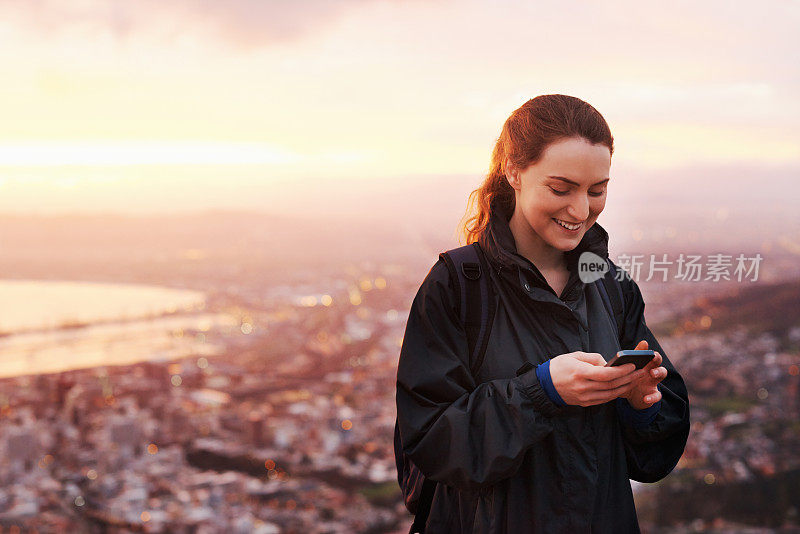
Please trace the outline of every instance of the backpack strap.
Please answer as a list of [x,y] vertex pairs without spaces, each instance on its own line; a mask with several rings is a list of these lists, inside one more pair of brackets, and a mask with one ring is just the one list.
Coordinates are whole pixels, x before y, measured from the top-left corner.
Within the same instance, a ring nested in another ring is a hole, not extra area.
[[625,311],[624,308],[624,297],[620,282],[617,278],[617,270],[609,258],[607,258],[608,270],[602,278],[595,282],[608,313],[614,320],[618,335],[618,339],[622,342]]
[[456,290],[459,297],[460,317],[466,332],[469,349],[470,370],[474,376],[482,365],[488,341],[491,325],[496,309],[489,280],[489,266],[479,244],[475,242],[471,244],[449,250],[440,254],[450,270],[451,277],[456,283]]
[[[442,252],[439,256],[447,265],[457,293],[459,302],[459,317],[465,329],[469,352],[469,367],[473,377],[482,364],[487,346],[491,324],[497,307],[492,298],[493,293],[489,281],[489,266],[479,244],[474,243]],[[419,477],[423,479],[420,496],[416,506],[415,517],[408,534],[424,533],[437,483],[423,476],[419,472]],[[398,458],[398,450],[402,454],[399,432],[396,423],[395,434],[395,449],[399,474],[402,464]],[[398,481],[403,484],[402,476],[398,474]],[[403,456],[401,461],[411,461]]]

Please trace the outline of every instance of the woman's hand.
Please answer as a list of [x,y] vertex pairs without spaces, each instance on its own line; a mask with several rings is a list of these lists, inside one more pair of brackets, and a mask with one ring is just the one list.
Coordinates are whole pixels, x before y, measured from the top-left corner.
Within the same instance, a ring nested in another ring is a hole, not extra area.
[[578,351],[557,356],[551,359],[549,366],[550,373],[553,384],[559,395],[568,405],[589,406],[609,402],[620,396],[627,398],[632,387],[646,376],[647,370],[636,370],[633,363],[612,367],[605,367],[606,361],[599,353],[587,353]]
[[[657,386],[667,375],[667,368],[660,366],[663,360],[660,354],[657,351],[654,358],[641,370],[645,373],[636,380],[633,386],[626,394],[621,396],[627,399],[631,406],[635,409],[640,410],[648,408],[660,400],[662,396]],[[646,350],[648,347],[648,341],[642,340],[637,345],[635,350]]]

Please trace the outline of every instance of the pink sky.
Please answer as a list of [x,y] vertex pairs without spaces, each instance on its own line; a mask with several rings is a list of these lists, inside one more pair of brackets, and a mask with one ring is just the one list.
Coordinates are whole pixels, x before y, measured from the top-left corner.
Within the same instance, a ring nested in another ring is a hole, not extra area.
[[[492,145],[509,113],[533,95],[558,92],[577,96],[593,104],[607,119],[617,142],[611,174],[625,184],[645,172],[660,177],[673,168],[685,173],[710,166],[778,169],[778,173],[795,173],[800,163],[800,69],[796,60],[800,4],[778,1],[749,5],[726,2],[672,2],[668,5],[637,2],[414,2],[353,0],[345,2],[188,1],[160,2],[54,1],[1,3],[0,9],[0,109],[4,118],[0,136],[0,212],[170,211],[212,207],[325,211],[325,199],[345,191],[390,192],[394,182],[405,178],[425,183],[424,176],[464,175],[464,191],[476,185],[488,167]],[[315,193],[316,204],[302,204],[308,191]]]

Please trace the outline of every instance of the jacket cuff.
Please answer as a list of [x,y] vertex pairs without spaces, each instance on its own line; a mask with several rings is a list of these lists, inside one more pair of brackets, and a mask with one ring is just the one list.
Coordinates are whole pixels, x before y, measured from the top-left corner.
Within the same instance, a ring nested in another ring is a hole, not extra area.
[[647,408],[640,410],[633,408],[626,398],[617,397],[616,404],[618,414],[621,420],[632,427],[639,429],[646,427],[657,417],[661,407],[661,400]]
[[542,364],[541,364],[536,367],[536,373],[540,383],[548,396],[554,403],[560,406],[566,406],[566,402],[562,398],[557,391],[552,381],[549,369],[550,360],[548,360]]
[[553,401],[545,391],[537,375],[536,366],[526,362],[517,372],[517,377],[513,379],[523,392],[532,402],[537,411],[548,417],[558,415],[565,409]]

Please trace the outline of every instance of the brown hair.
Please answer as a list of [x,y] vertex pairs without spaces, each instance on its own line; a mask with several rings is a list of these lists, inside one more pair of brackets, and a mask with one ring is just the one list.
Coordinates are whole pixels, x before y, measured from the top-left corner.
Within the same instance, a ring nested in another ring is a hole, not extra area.
[[507,213],[513,213],[515,206],[514,190],[507,181],[502,166],[507,156],[516,167],[524,170],[531,164],[536,163],[550,144],[563,139],[574,137],[583,138],[592,143],[605,145],[613,156],[613,137],[603,116],[593,106],[578,98],[561,94],[539,95],[529,100],[513,112],[506,120],[494,147],[490,169],[482,184],[469,195],[467,211],[460,225],[459,235],[465,238],[467,245],[479,240],[487,230],[492,211],[500,207]]

